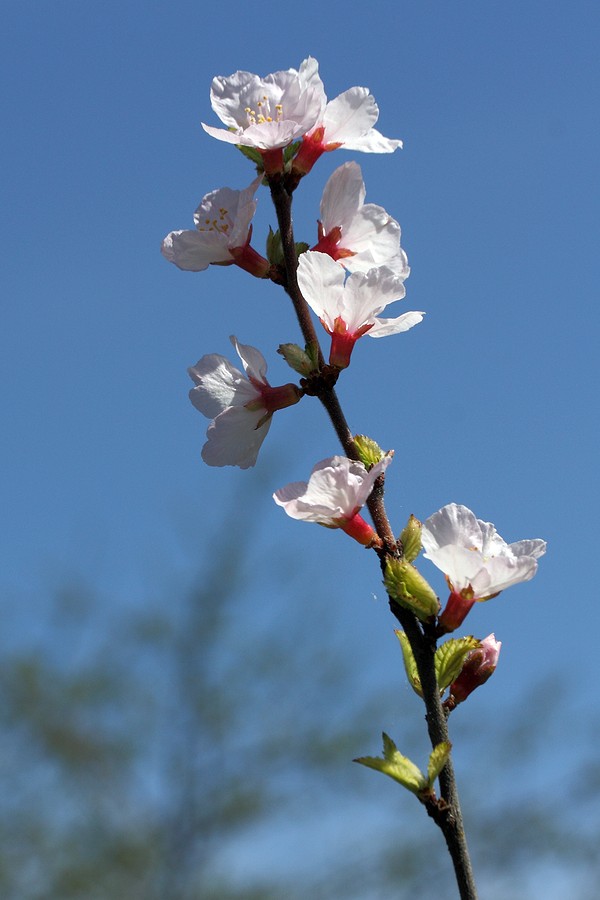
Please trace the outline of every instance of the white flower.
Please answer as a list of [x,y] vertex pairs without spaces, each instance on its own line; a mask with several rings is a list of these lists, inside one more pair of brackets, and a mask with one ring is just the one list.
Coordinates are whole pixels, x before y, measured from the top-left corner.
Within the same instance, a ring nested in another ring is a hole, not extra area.
[[373,127],[378,120],[379,110],[374,98],[367,88],[357,86],[347,90],[333,100],[328,102],[321,117],[315,126],[303,138],[301,147],[293,163],[293,170],[300,175],[307,174],[322,153],[341,148],[366,152],[388,153],[402,147],[402,141],[386,138]]
[[263,79],[249,72],[239,71],[228,77],[219,76],[214,78],[211,87],[211,104],[214,111],[225,125],[225,129],[201,124],[205,131],[212,136],[222,141],[266,151],[286,147],[309,131],[323,115],[326,99],[322,82],[318,74],[318,62],[310,57],[302,62],[299,71],[292,69],[273,73]]
[[[248,246],[251,234],[250,224],[256,210],[255,194],[262,180],[259,175],[247,189],[239,191],[225,187],[211,192],[204,197],[194,214],[196,230],[172,231],[164,240],[161,248],[163,255],[181,269],[189,271],[203,271],[211,264],[232,264],[248,253],[259,256]],[[262,260],[268,272],[268,261]]]
[[374,267],[387,265],[403,280],[410,275],[406,255],[400,247],[400,225],[381,206],[364,203],[366,192],[360,167],[354,162],[347,162],[334,171],[326,184],[320,205],[319,242],[313,249],[329,254],[332,258],[341,262],[351,270],[365,272]]
[[391,461],[391,456],[385,456],[368,471],[362,463],[340,456],[334,456],[320,462],[314,467],[308,482],[297,482],[289,484],[272,495],[275,501],[291,518],[316,523],[333,528],[340,528],[365,545],[372,544],[377,538],[373,529],[357,514],[369,497],[376,479],[386,468]]
[[401,140],[384,138],[374,127],[379,117],[379,110],[374,98],[367,88],[357,86],[347,90],[326,105],[321,124],[324,130],[322,142],[325,146],[333,144],[342,145],[349,150],[383,153],[392,152],[403,145]]
[[326,330],[332,337],[330,364],[343,368],[349,364],[350,356],[355,341],[365,334],[377,338],[405,331],[422,321],[424,313],[411,311],[393,319],[379,318],[379,314],[389,304],[404,297],[405,291],[402,277],[386,266],[374,268],[365,273],[356,272],[349,275],[328,255],[314,251],[308,251],[300,255],[298,270],[298,282],[306,302],[319,317]]
[[260,448],[270,428],[272,413],[299,400],[301,395],[296,386],[291,384],[278,388],[271,388],[266,378],[267,364],[259,350],[240,343],[231,335],[231,341],[241,359],[246,376],[221,355],[212,354],[202,357],[196,365],[188,370],[196,386],[190,390],[190,398],[193,404],[203,415],[213,419],[207,430],[207,441],[202,450],[202,457],[208,465],[217,466],[234,465],[244,469],[254,465]]
[[498,535],[493,524],[479,520],[467,507],[453,503],[444,507],[423,523],[422,542],[425,551],[424,556],[433,562],[445,575],[453,593],[463,593],[471,600],[487,600],[509,586],[532,579],[537,570],[537,559],[545,553],[547,543],[540,539],[524,540],[509,545]]

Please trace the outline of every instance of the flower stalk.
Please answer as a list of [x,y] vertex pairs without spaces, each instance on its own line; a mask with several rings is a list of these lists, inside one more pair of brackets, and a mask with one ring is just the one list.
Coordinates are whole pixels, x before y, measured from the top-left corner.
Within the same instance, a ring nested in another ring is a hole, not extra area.
[[[450,755],[439,776],[441,800],[426,804],[428,813],[442,831],[452,860],[461,900],[476,900],[477,893],[462,816],[458,791],[452,760]],[[420,626],[414,614],[398,605],[394,600],[390,599],[390,610],[406,632],[414,654],[422,686],[428,732],[432,747],[449,740],[447,720],[440,698],[435,673],[434,659],[436,646],[435,631]],[[307,328],[308,308],[297,282],[297,264],[292,221],[292,197],[278,179],[275,188],[270,180],[271,192],[277,213],[278,224],[282,239],[287,281],[286,288],[292,300],[304,338],[319,343],[314,327]],[[375,547],[383,572],[388,555],[395,559],[400,555],[385,508],[383,493],[383,477],[376,486],[366,502],[382,547]],[[344,451],[350,459],[359,459],[351,432],[334,388],[328,388],[317,395],[330,417]],[[319,348],[319,359],[324,360]]]

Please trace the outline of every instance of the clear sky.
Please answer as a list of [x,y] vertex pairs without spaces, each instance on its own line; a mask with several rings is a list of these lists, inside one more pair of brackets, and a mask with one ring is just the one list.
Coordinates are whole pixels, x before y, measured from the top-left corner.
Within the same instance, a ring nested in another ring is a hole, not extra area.
[[[398,531],[412,512],[423,519],[450,500],[466,504],[509,540],[541,536],[550,543],[535,580],[475,609],[469,624],[481,637],[494,629],[505,645],[493,692],[517,699],[522,683],[555,663],[575,690],[591,693],[597,665],[584,641],[600,624],[594,584],[598,499],[598,230],[600,134],[599,9],[596,2],[420,2],[242,3],[22,0],[3,9],[0,50],[3,89],[1,247],[3,431],[0,452],[3,563],[0,583],[9,603],[27,604],[55,573],[74,570],[115,591],[132,590],[155,557],[168,556],[184,531],[190,546],[210,543],[214,513],[251,478],[266,483],[259,516],[267,547],[291,544],[314,565],[313,589],[336,594],[342,620],[375,642],[364,654],[397,659],[382,601],[373,614],[372,594],[382,595],[377,567],[342,535],[292,522],[271,502],[270,490],[306,477],[315,461],[339,451],[322,411],[310,399],[277,415],[255,470],[208,469],[199,458],[207,422],[189,405],[186,367],[208,352],[230,353],[229,334],[264,351],[274,384],[289,378],[275,347],[300,338],[282,291],[232,268],[184,274],[160,257],[160,241],[171,229],[192,227],[192,213],[205,192],[224,185],[246,187],[253,167],[233,148],[207,137],[199,122],[218,124],[209,104],[210,80],[243,68],[263,75],[316,56],[329,98],[354,85],[368,85],[380,105],[379,130],[404,142],[404,149],[386,157],[340,151],[321,160],[296,194],[296,238],[315,242],[319,198],[327,176],[341,163],[354,158],[362,166],[369,201],[382,204],[401,223],[411,271],[404,308],[427,311],[425,322],[407,334],[361,342],[338,388],[352,428],[397,451],[388,475],[388,509]],[[274,216],[263,189],[254,231],[258,248]],[[254,509],[240,510],[253,530]],[[423,566],[441,593],[442,579]],[[261,590],[259,572],[249,596]]]

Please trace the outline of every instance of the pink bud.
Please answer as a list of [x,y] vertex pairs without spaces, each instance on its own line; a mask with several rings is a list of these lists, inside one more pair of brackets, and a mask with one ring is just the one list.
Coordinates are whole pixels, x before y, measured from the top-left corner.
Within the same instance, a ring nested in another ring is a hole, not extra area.
[[480,642],[480,646],[469,653],[459,675],[450,688],[450,693],[453,700],[453,706],[465,700],[469,694],[488,680],[496,669],[501,646],[501,642],[497,642],[493,633]]

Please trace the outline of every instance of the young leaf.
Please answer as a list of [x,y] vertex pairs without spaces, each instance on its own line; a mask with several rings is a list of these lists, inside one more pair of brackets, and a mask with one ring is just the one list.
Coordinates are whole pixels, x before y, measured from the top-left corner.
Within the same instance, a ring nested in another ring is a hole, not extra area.
[[458,676],[469,652],[479,646],[479,641],[470,635],[462,638],[448,640],[437,648],[435,655],[435,668],[437,681],[441,694]]
[[261,170],[263,166],[263,160],[261,155],[258,149],[251,147],[243,145],[236,145],[237,149],[246,157],[256,164]]
[[395,633],[400,642],[406,674],[409,682],[414,691],[420,696],[423,697],[420,679],[418,673],[415,659],[407,635],[402,630],[396,630]]
[[428,787],[433,789],[433,785],[447,761],[449,757],[452,745],[449,741],[445,741],[438,744],[432,751],[429,758],[428,767]]
[[387,775],[413,793],[418,795],[429,788],[429,783],[421,771],[409,758],[404,756],[397,750],[396,746],[389,736],[383,733],[383,758],[375,757],[364,757],[355,759],[354,761]]

